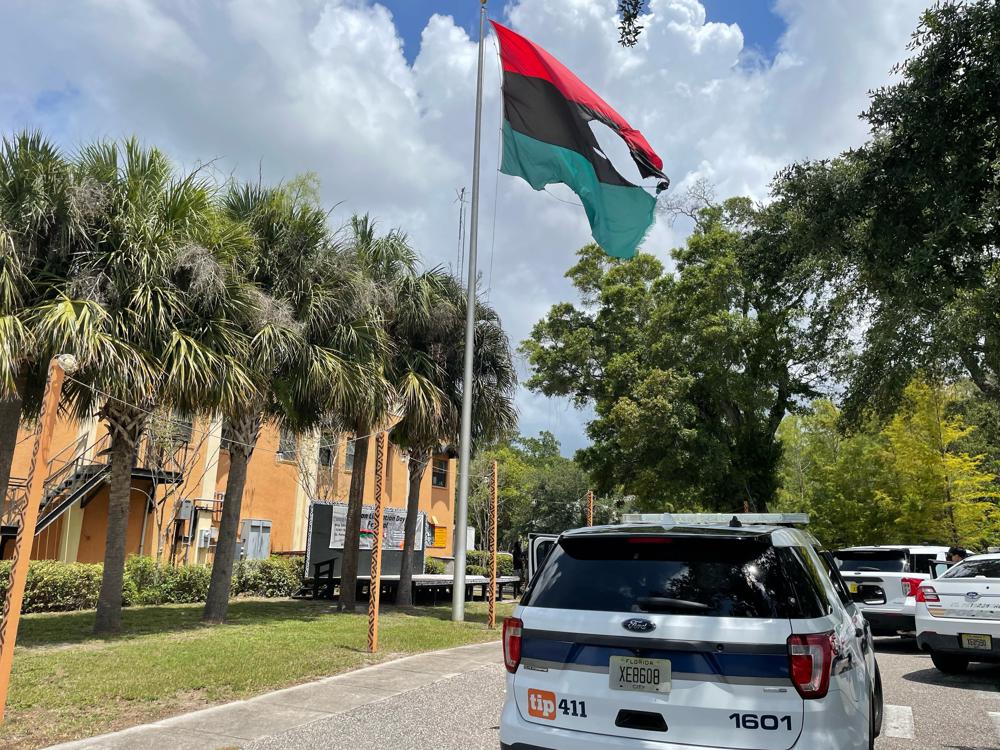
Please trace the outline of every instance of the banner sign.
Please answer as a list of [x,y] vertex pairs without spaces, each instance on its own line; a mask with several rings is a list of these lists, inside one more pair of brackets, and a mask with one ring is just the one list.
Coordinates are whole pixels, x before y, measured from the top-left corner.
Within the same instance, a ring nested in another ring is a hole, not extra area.
[[[403,549],[406,513],[404,508],[383,507],[383,550]],[[331,532],[329,549],[343,549],[345,539],[347,504],[333,502]],[[374,505],[364,505],[362,509],[359,549],[371,549],[374,532]],[[423,550],[425,541],[426,513],[418,513],[414,550]]]

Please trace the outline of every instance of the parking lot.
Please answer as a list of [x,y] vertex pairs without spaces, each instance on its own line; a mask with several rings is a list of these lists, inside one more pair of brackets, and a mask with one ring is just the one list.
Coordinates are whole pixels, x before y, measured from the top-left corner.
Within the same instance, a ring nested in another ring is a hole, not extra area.
[[943,675],[934,668],[929,657],[918,652],[912,640],[892,639],[877,639],[878,658],[885,689],[886,717],[882,736],[876,745],[881,750],[995,750],[1000,747],[1000,666],[971,665],[967,674],[962,676]]

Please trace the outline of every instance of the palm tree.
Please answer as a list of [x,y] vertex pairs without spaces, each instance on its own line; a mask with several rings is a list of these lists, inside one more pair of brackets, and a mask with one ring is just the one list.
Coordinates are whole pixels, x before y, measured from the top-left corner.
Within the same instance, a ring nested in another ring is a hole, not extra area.
[[[392,429],[393,440],[409,450],[409,483],[401,571],[396,603],[405,607],[412,603],[412,561],[414,553],[420,487],[425,470],[438,445],[458,444],[463,385],[466,296],[459,282],[451,276],[435,282],[434,314],[424,326],[412,327],[397,337],[396,371],[401,384],[400,392],[405,394],[405,384],[427,372],[432,379],[435,391],[443,396],[437,405],[421,399],[402,399],[402,418]],[[481,301],[477,306],[473,371],[473,447],[498,440],[516,428],[517,416],[513,404],[517,378],[509,343],[496,310]]]
[[5,499],[22,410],[37,407],[44,379],[45,362],[52,353],[73,353],[82,358],[86,353],[72,331],[62,331],[57,337],[62,350],[54,352],[43,350],[34,330],[38,307],[55,296],[59,287],[67,278],[71,244],[80,238],[82,217],[87,211],[91,194],[73,181],[70,165],[57,148],[39,133],[25,131],[11,138],[4,138],[0,147],[0,507]]
[[261,295],[260,316],[247,322],[246,335],[253,338],[247,368],[256,384],[256,397],[223,411],[230,438],[230,466],[211,580],[203,621],[217,624],[225,620],[247,467],[264,422],[278,422],[298,433],[313,429],[349,402],[380,388],[368,361],[382,356],[381,332],[355,313],[365,308],[367,284],[362,282],[351,261],[330,240],[326,214],[311,195],[293,185],[273,190],[256,185],[234,186],[222,202],[223,215],[248,227],[255,241],[241,260],[241,270]]
[[341,423],[354,434],[355,448],[345,527],[345,545],[342,563],[339,608],[353,612],[356,601],[360,528],[364,494],[368,451],[371,436],[374,432],[385,429],[397,400],[397,394],[390,384],[389,375],[395,343],[390,336],[398,326],[429,317],[433,300],[429,288],[422,281],[418,272],[418,257],[401,232],[395,229],[384,235],[377,235],[375,222],[369,216],[355,216],[351,220],[349,245],[359,268],[373,285],[374,298],[365,315],[380,326],[387,337],[385,355],[380,363],[373,361],[373,370],[385,387],[368,391],[345,403],[341,415]]
[[111,633],[120,630],[122,589],[132,475],[139,443],[150,412],[167,405],[187,413],[238,402],[254,395],[254,385],[242,368],[249,344],[235,320],[234,309],[251,316],[240,280],[219,257],[215,245],[226,245],[228,238],[213,219],[210,189],[197,173],[177,176],[164,153],[131,140],[121,143],[99,143],[83,148],[74,166],[80,180],[96,185],[102,195],[100,208],[88,221],[89,242],[76,248],[73,286],[88,303],[76,306],[61,298],[46,307],[41,316],[43,329],[66,329],[81,321],[94,320],[94,346],[102,352],[85,363],[66,390],[78,416],[93,414],[95,409],[110,433],[109,503],[103,577],[97,607],[94,633]]

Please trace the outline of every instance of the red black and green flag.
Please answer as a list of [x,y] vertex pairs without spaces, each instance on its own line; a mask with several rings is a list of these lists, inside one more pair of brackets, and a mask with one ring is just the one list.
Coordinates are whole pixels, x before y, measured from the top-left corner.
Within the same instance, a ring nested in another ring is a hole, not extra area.
[[603,153],[588,123],[596,119],[611,128],[626,142],[642,176],[667,180],[662,171],[662,161],[639,132],[566,67],[538,45],[493,21],[499,41],[502,65],[504,109],[502,173],[524,178],[536,191],[556,182],[566,184],[579,196],[589,219],[594,238],[609,255],[625,258],[633,256],[653,221],[655,198],[642,187],[632,184],[619,173]]

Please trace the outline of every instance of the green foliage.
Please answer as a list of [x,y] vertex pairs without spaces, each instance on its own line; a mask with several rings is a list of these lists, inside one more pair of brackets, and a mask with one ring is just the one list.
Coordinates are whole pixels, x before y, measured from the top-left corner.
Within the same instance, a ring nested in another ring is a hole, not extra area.
[[[489,550],[469,550],[467,553],[467,572],[470,566],[486,570],[488,576],[490,561]],[[497,557],[497,576],[509,576],[514,574],[514,568],[513,557],[510,553],[498,552]]]
[[234,565],[231,592],[235,596],[276,597],[287,597],[298,591],[302,584],[303,576],[304,557],[283,557],[273,556],[263,560],[242,560]]
[[[23,612],[57,612],[95,608],[97,601],[103,569],[101,564],[66,563],[42,560],[30,562],[26,585]],[[204,601],[208,590],[211,568],[206,566],[170,566],[156,563],[151,557],[133,556],[126,561],[122,600],[126,606],[189,603]],[[265,560],[242,561],[235,566],[232,590],[233,596],[288,597],[301,587],[304,558],[272,557]],[[6,589],[11,567],[10,561],[1,561],[0,566],[0,595]]]
[[840,412],[828,401],[816,401],[807,414],[787,417],[779,431],[784,450],[780,473],[782,484],[777,508],[789,511],[806,511],[812,515],[811,531],[831,546],[871,543],[925,543],[954,544],[980,549],[1000,542],[1000,513],[996,501],[999,496],[995,475],[984,469],[985,457],[962,450],[976,430],[964,422],[959,397],[970,392],[967,386],[942,386],[919,377],[905,389],[900,407],[884,427],[869,419],[863,427],[845,435]]
[[486,567],[479,565],[467,565],[466,570],[467,575],[487,576],[488,578],[489,572]]
[[717,207],[700,193],[684,211],[697,219],[686,246],[673,252],[677,273],[667,273],[655,257],[641,254],[628,262],[609,259],[594,245],[580,250],[578,263],[567,273],[580,295],[580,304],[555,304],[522,346],[534,369],[527,386],[544,394],[570,396],[578,406],[593,405],[596,415],[587,428],[592,444],[577,456],[603,492],[620,486],[649,510],[742,510],[745,501],[762,511],[774,500],[780,447],[774,435],[782,418],[796,399],[815,397],[831,350],[842,334],[844,297],[831,290],[832,269],[794,255],[794,238],[787,236],[785,217],[752,207],[746,199],[732,199]]
[[440,559],[432,557],[426,557],[424,563],[424,573],[426,574],[443,575],[446,571],[446,563]]

